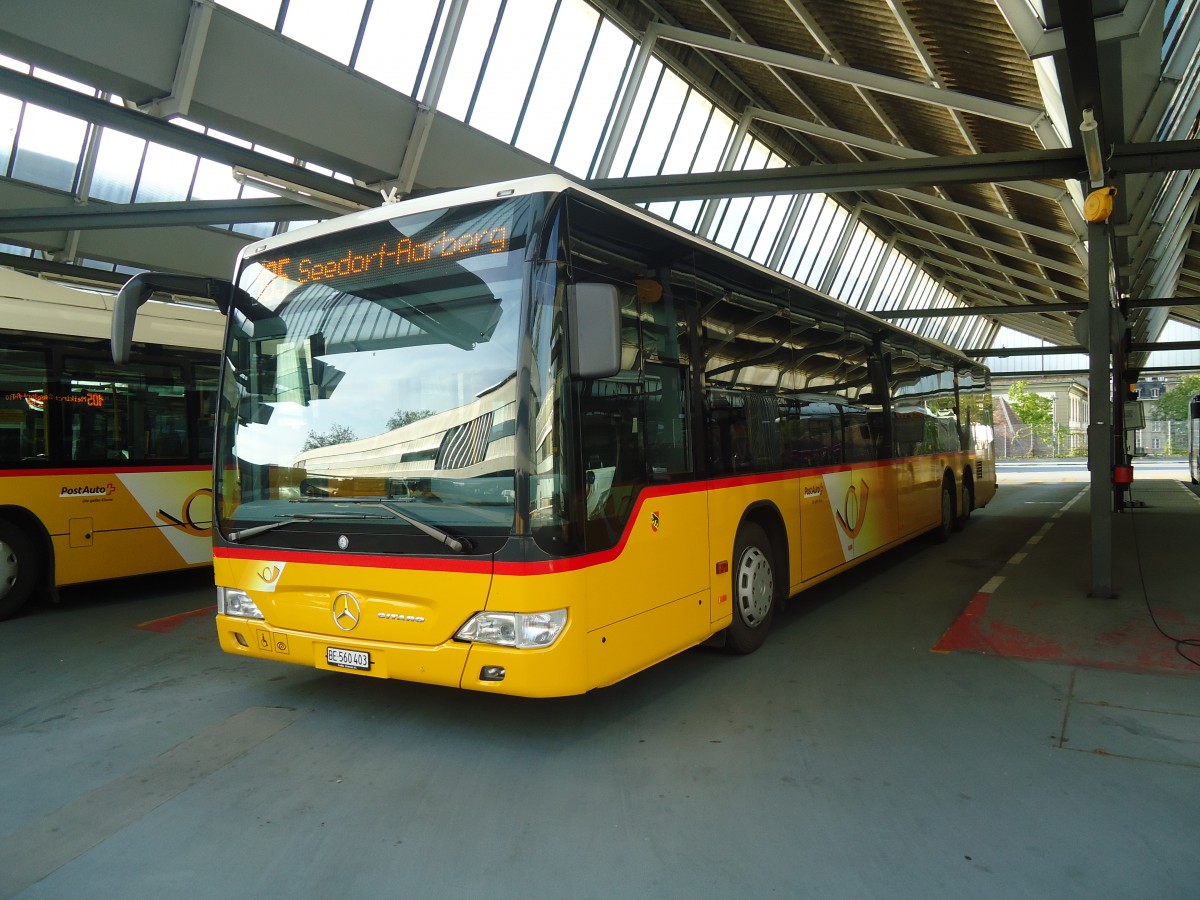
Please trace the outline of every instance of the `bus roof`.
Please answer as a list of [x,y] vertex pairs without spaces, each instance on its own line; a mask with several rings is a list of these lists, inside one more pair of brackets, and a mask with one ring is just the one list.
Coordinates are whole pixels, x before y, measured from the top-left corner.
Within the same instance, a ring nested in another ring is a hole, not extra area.
[[[0,329],[68,337],[109,338],[114,298],[112,294],[77,289],[0,267]],[[220,350],[223,338],[224,318],[218,310],[173,303],[152,302],[146,305],[138,318],[134,341],[192,349]]]
[[452,189],[387,203],[380,207],[351,213],[291,232],[246,245],[239,254],[237,264],[239,270],[243,258],[279,248],[294,242],[336,233],[352,228],[384,221],[401,216],[498,199],[542,193],[556,194],[571,191],[620,214],[633,216],[713,254],[730,264],[751,269],[796,287],[814,299],[836,305],[839,315],[849,317],[874,333],[908,345],[914,349],[932,351],[951,357],[976,369],[986,369],[983,363],[942,342],[915,334],[745,257],[636,207],[614,200],[562,175],[546,174],[477,186]]

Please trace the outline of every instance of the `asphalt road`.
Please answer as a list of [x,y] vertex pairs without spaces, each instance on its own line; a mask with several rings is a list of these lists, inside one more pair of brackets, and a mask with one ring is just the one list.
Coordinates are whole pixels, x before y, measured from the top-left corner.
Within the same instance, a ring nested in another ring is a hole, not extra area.
[[[1195,897],[1195,824],[1200,818],[1200,769],[1063,750],[1057,740],[1075,669],[929,650],[978,589],[1079,487],[1054,480],[1005,481],[997,499],[945,545],[921,540],[813,590],[791,605],[763,650],[741,658],[698,647],[612,687],[564,700],[529,701],[377,680],[232,657],[218,651],[208,610],[213,601],[207,572],[67,590],[61,604],[0,624],[0,898],[420,897],[505,898],[778,897],[863,898]],[[1169,683],[1146,675],[1141,692]]]

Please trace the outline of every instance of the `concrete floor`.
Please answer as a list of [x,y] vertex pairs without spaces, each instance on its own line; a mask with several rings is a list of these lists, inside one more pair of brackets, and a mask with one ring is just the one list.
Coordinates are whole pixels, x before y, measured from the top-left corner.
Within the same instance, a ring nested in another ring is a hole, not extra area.
[[[563,701],[519,701],[236,659],[218,651],[208,616],[170,620],[154,631],[135,626],[212,605],[208,574],[145,579],[66,591],[64,603],[0,625],[0,898],[474,897],[1153,898],[1196,898],[1200,889],[1200,671],[1019,657],[981,650],[930,652],[990,580],[1002,572],[1031,597],[1057,591],[1085,632],[1098,602],[1083,595],[1089,560],[1071,523],[1088,515],[1078,500],[1037,542],[1029,542],[1080,491],[1087,476],[1077,469],[1006,468],[999,497],[946,545],[919,541],[794,601],[764,650],[741,659],[698,648],[613,687]],[[1155,508],[1136,511],[1140,546],[1200,547],[1199,501],[1188,518],[1159,522]],[[1143,574],[1153,598],[1197,597],[1185,552]],[[1129,564],[1120,563],[1121,602],[1142,601]],[[1196,605],[1170,625],[1200,634]],[[1176,472],[1162,471],[1160,489],[1189,494]]]

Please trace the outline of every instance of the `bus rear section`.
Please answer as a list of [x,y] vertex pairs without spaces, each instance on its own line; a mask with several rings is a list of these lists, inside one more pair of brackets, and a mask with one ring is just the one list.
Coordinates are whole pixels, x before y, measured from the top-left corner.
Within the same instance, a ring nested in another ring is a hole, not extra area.
[[112,296],[78,291],[0,269],[4,297],[0,298],[0,531],[0,617],[14,614],[34,595],[52,595],[57,586],[206,565],[211,562],[212,489],[211,468],[217,385],[216,358],[225,321],[217,311],[155,303],[141,319],[133,361],[121,367],[112,362],[107,338],[111,325]]

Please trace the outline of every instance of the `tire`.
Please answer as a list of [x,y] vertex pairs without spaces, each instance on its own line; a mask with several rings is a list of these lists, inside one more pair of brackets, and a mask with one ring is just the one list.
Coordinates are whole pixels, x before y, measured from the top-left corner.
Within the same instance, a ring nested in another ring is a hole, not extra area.
[[39,575],[39,559],[32,540],[10,521],[0,521],[0,620],[7,619],[21,609],[32,594]]
[[953,485],[950,479],[943,480],[941,496],[941,520],[933,535],[936,542],[941,543],[948,541],[954,529],[955,517],[955,505]]
[[747,654],[757,650],[766,640],[778,603],[779,592],[770,541],[762,528],[754,523],[745,523],[740,527],[734,546],[731,586],[733,605],[733,619],[726,633],[726,648],[735,654]]
[[961,514],[954,519],[954,530],[959,531],[963,530],[969,522],[972,512],[975,507],[975,502],[973,482],[965,478],[962,484],[960,504],[961,502]]

